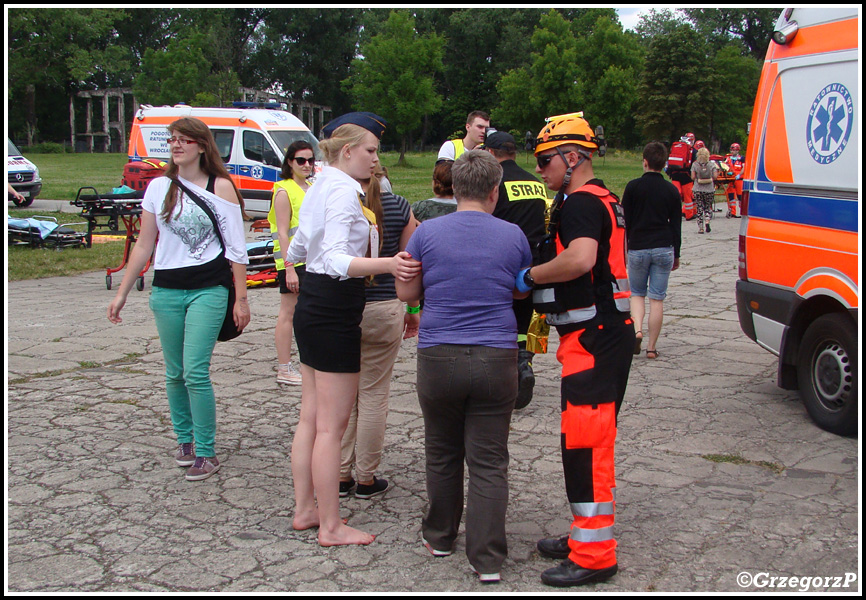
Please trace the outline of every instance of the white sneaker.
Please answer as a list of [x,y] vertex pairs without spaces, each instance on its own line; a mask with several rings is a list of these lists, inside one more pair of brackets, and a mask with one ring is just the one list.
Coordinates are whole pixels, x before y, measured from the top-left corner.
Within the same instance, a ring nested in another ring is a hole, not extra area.
[[293,385],[302,385],[302,378],[300,374],[292,363],[289,363],[288,367],[285,369],[278,367],[277,372],[277,380],[278,384]]

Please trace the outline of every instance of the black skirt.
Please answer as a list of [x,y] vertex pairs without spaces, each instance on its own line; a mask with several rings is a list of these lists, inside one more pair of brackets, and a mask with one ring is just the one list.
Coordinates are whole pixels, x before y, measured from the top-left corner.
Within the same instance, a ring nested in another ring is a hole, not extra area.
[[338,373],[359,373],[360,369],[361,322],[365,305],[365,295],[364,278],[352,278],[341,281],[330,276],[307,272],[301,287],[293,319],[293,326],[301,363],[318,371]]

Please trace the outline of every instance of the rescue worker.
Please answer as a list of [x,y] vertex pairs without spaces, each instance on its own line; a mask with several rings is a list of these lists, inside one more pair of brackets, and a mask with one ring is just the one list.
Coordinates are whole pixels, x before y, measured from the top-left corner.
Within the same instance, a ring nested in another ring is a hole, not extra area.
[[741,206],[743,186],[742,181],[742,174],[745,164],[745,158],[740,153],[740,146],[737,142],[730,145],[730,152],[725,159],[725,169],[734,174],[734,180],[729,183],[726,189],[726,195],[728,199],[728,208],[726,218],[737,218],[741,218]]
[[675,187],[677,188],[682,200],[682,208],[683,216],[688,222],[696,217],[696,207],[694,201],[692,188],[693,184],[691,179],[690,172],[691,163],[696,159],[697,150],[694,147],[696,138],[694,133],[689,132],[683,136],[680,141],[685,142],[692,147],[690,157],[686,165],[682,168],[676,167],[669,165],[666,171]]
[[490,119],[488,114],[483,111],[471,111],[467,117],[467,121],[465,126],[467,132],[465,137],[461,139],[449,140],[443,143],[439,151],[437,158],[437,163],[441,160],[447,160],[454,161],[467,150],[475,149],[483,143],[486,130],[490,127]]
[[[503,176],[499,188],[499,198],[492,215],[519,226],[525,235],[531,248],[535,248],[545,235],[545,214],[547,206],[547,196],[545,186],[537,178],[516,164],[517,147],[515,139],[511,134],[489,129],[482,146],[496,158],[503,170]],[[518,342],[518,394],[514,409],[521,409],[527,406],[532,398],[535,381],[532,365],[533,353],[527,350],[527,333],[533,314],[533,306],[531,297],[513,301],[514,314],[517,320]],[[533,251],[533,264],[537,263],[538,255]]]
[[548,232],[539,250],[541,263],[518,273],[518,290],[532,289],[536,311],[546,313],[548,322],[556,327],[561,342],[556,356],[562,365],[561,400],[561,447],[566,490],[573,517],[570,533],[562,537],[539,540],[537,547],[543,556],[565,559],[559,566],[543,571],[542,580],[547,585],[566,587],[606,580],[617,572],[616,542],[613,536],[615,501],[614,455],[617,415],[625,394],[635,341],[635,332],[629,310],[629,293],[625,255],[625,226],[621,204],[600,179],[595,178],[592,165],[592,153],[604,154],[604,145],[579,113],[548,118],[548,124],[539,134],[536,147],[537,169],[548,188],[558,192],[553,204]]

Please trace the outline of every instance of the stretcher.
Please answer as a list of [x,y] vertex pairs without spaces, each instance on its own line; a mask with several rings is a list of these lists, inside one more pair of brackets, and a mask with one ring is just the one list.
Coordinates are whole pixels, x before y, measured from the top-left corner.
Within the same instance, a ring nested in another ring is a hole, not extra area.
[[71,226],[85,225],[85,222],[60,225],[55,217],[45,216],[36,216],[24,219],[7,217],[8,245],[24,245],[34,248],[52,248],[58,250],[71,247],[87,247],[85,233],[73,230]]
[[[94,187],[86,186],[79,189],[74,200],[69,203],[81,208],[81,213],[88,223],[86,242],[87,247],[91,247],[93,232],[98,232],[116,235],[125,234],[125,245],[122,261],[119,266],[106,269],[106,287],[109,291],[112,287],[112,274],[121,271],[127,264],[133,246],[140,231],[143,190],[123,193],[99,194]],[[140,291],[144,289],[144,276],[153,261],[151,255],[136,281],[136,288]],[[92,194],[82,193],[91,190]],[[124,229],[119,228],[122,222]]]
[[258,241],[247,244],[247,251],[249,262],[246,267],[247,273],[247,287],[268,286],[273,286],[278,284],[276,264],[273,249],[273,240],[268,238],[262,238]]

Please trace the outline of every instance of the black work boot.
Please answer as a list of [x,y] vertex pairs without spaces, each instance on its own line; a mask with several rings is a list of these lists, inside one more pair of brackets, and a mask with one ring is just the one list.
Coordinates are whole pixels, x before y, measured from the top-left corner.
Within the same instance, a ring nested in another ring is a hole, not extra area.
[[608,568],[602,569],[588,569],[580,566],[569,559],[567,559],[558,566],[547,570],[542,573],[541,579],[544,584],[557,587],[566,587],[575,586],[604,581],[615,575],[618,569],[616,564]]
[[532,360],[534,357],[534,353],[523,349],[519,349],[518,354],[518,395],[515,404],[515,409],[521,409],[526,407],[530,402],[532,398],[535,381],[535,377],[532,368]]

